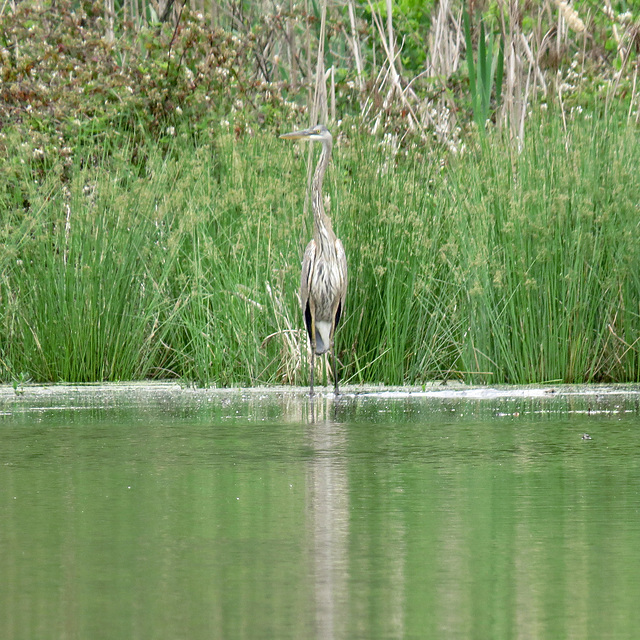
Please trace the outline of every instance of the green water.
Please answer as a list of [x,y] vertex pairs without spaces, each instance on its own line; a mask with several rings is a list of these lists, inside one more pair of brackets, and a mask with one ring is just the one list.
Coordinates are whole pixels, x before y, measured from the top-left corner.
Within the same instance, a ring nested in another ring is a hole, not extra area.
[[184,639],[567,638],[638,638],[640,623],[640,425],[637,395],[535,398],[348,397],[336,405],[329,397],[317,400],[312,418],[306,398],[289,394],[223,394],[177,391],[137,400],[125,393],[5,396],[0,403],[0,639]]

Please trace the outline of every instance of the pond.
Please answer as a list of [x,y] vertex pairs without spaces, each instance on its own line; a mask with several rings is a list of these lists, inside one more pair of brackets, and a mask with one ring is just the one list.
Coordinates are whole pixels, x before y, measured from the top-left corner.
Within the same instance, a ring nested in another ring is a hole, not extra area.
[[535,638],[637,638],[640,618],[640,387],[530,389],[435,387],[420,391],[374,389],[347,393],[338,400],[321,394],[312,405],[302,389],[198,390],[165,384],[63,387],[0,388],[0,638],[220,639]]

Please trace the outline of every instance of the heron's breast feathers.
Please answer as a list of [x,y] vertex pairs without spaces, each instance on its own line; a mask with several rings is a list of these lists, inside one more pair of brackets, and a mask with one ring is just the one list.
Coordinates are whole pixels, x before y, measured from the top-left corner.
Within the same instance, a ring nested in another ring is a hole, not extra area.
[[341,242],[336,238],[330,243],[317,243],[314,239],[310,242],[305,253],[302,272],[301,291],[301,300],[304,308],[308,301],[312,302],[315,313],[315,322],[333,322],[338,305],[343,303],[346,291],[347,279],[346,259]]

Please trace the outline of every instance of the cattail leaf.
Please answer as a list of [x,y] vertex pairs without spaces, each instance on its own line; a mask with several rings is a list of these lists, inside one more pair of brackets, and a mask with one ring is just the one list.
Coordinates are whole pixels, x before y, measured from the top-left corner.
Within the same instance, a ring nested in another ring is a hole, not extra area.
[[477,63],[478,67],[478,75],[484,85],[486,79],[486,75],[487,71],[486,66],[486,45],[485,38],[484,25],[482,21],[480,23],[480,30],[478,44],[478,59]]
[[475,101],[476,91],[476,78],[475,67],[473,57],[473,47],[469,15],[465,7],[463,12],[466,52],[466,56],[469,78],[470,90],[473,102]]
[[498,54],[497,58],[496,73],[496,79],[495,84],[496,88],[495,92],[496,98],[496,103],[499,104],[500,102],[504,72],[504,37],[501,36],[500,41]]

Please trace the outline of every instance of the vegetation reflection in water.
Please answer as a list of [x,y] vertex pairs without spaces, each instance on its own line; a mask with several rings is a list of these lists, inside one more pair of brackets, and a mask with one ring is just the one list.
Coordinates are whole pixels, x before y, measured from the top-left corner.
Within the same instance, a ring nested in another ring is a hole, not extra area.
[[312,422],[309,400],[297,394],[219,394],[204,391],[123,403],[108,395],[1,399],[0,415],[0,638],[528,638],[533,637],[632,638],[640,626],[638,568],[640,561],[640,464],[638,396],[633,395],[482,399],[393,397],[318,398]]

